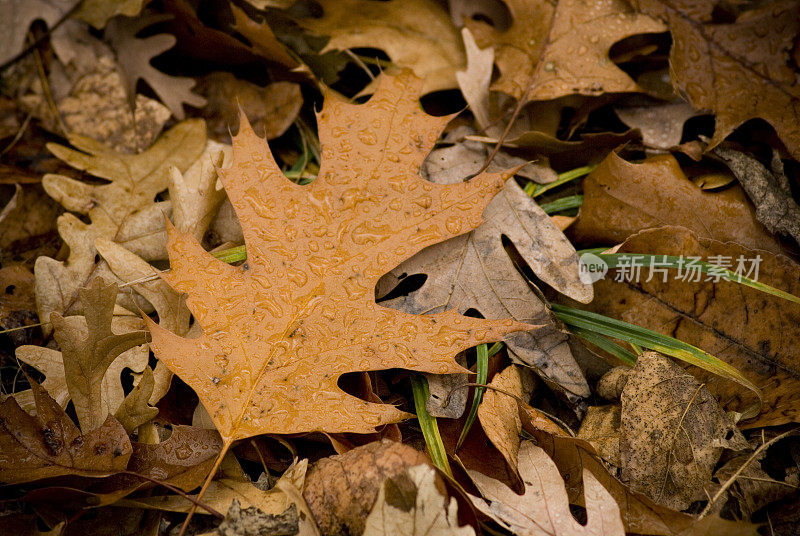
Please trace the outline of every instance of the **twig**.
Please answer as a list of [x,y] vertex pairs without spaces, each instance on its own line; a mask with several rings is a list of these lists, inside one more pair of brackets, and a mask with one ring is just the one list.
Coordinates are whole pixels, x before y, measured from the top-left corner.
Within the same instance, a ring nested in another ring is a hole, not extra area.
[[476,175],[485,171],[489,166],[499,151],[510,131],[510,130],[519,114],[526,103],[532,84],[529,84],[525,92],[519,100],[509,121],[491,153],[482,167],[478,171]]
[[759,446],[748,458],[728,479],[717,491],[700,514],[697,519],[701,519],[707,515],[715,503],[720,497],[735,481],[748,466],[765,450],[770,446],[783,438],[798,432],[800,428],[795,428],[775,437]]

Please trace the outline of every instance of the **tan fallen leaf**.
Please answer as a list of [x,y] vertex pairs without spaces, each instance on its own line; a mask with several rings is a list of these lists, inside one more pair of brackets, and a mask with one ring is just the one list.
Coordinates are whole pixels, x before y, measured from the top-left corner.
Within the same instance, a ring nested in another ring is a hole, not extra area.
[[657,352],[645,352],[639,359],[621,394],[620,441],[621,479],[635,491],[642,492],[657,503],[678,510],[686,509],[693,501],[707,499],[714,468],[724,449],[740,450],[748,448],[747,442],[707,389],[685,370]]
[[423,79],[423,93],[457,87],[455,72],[464,67],[466,63],[460,35],[453,26],[446,11],[432,0],[417,0],[373,2],[368,0],[324,0],[320,2],[323,12],[322,17],[298,19],[298,23],[318,35],[331,36],[330,40],[322,52],[355,48],[377,48],[385,51],[393,63],[403,68],[409,68],[419,77]]
[[511,365],[494,376],[485,393],[481,404],[478,409],[478,419],[486,435],[491,442],[500,452],[512,471],[517,471],[520,442],[519,436],[522,430],[522,424],[518,410],[518,401],[509,394],[523,400],[529,399],[533,389],[534,380],[529,371],[523,369],[515,365]]
[[97,29],[102,29],[112,17],[119,15],[124,15],[130,17],[138,15],[147,0],[84,0],[79,8],[73,16],[90,24]]
[[683,133],[685,122],[698,114],[691,105],[681,100],[677,101],[627,105],[614,107],[614,111],[623,123],[632,128],[638,129],[642,134],[642,142],[649,148],[667,150],[680,144]]
[[123,427],[110,414],[100,427],[83,434],[59,405],[34,380],[30,379],[36,410],[35,415],[30,415],[21,408],[13,397],[6,397],[0,404],[0,481],[11,484],[27,482],[63,475],[78,475],[92,477],[104,477],[125,469],[132,452],[131,443]]
[[479,127],[483,130],[490,126],[491,120],[489,108],[489,90],[494,64],[494,52],[493,48],[479,49],[473,36],[468,29],[464,28],[461,32],[465,50],[467,68],[463,71],[457,71],[455,74],[459,87],[473,114]]
[[613,152],[583,181],[584,200],[577,219],[566,233],[576,243],[613,244],[621,242],[638,231],[665,225],[679,225],[690,229],[699,236],[737,243],[745,247],[763,249],[776,253],[782,252],[780,244],[758,221],[754,210],[741,187],[729,188],[721,192],[706,192],[689,181],[675,158],[669,155],[652,157],[639,164],[627,162]]
[[206,104],[206,100],[191,91],[195,84],[194,79],[168,75],[154,68],[150,63],[152,59],[174,46],[176,41],[174,36],[166,34],[159,34],[144,38],[136,37],[139,32],[157,22],[165,20],[163,15],[143,15],[135,18],[119,15],[110,20],[105,27],[104,37],[116,52],[118,66],[129,101],[133,102],[137,82],[141,79],[145,81],[178,120],[183,120],[184,116],[183,103],[200,108]]
[[521,444],[519,455],[519,471],[525,483],[525,494],[520,496],[503,484],[476,471],[469,471],[470,476],[480,492],[489,502],[476,497],[472,500],[478,508],[507,529],[520,536],[533,536],[624,535],[625,531],[618,506],[610,494],[587,469],[583,469],[583,479],[587,525],[582,525],[572,516],[563,480],[556,466],[543,450],[530,441],[526,441]]
[[609,405],[605,406],[590,406],[587,411],[582,421],[576,437],[587,441],[594,447],[601,458],[616,467],[621,467],[620,452],[620,427],[621,407],[617,405]]
[[[121,392],[119,369],[111,370],[112,377],[106,380],[111,365],[125,351],[145,343],[145,331],[128,331],[121,335],[114,334],[111,329],[117,291],[116,284],[107,285],[98,277],[87,288],[80,291],[80,297],[86,317],[63,317],[55,312],[51,317],[54,328],[54,335],[62,350],[61,358],[66,387],[75,409],[82,431],[88,433],[104,423],[108,415],[116,411],[124,396]],[[35,366],[38,356],[44,354],[47,362],[51,363],[51,380],[59,387],[58,365],[53,364],[53,351],[47,348],[22,346],[20,359],[29,359]],[[122,360],[125,366],[129,364],[129,357]],[[143,355],[145,364],[147,355],[146,350]],[[104,390],[105,381],[110,382]]]
[[588,470],[615,500],[627,531],[638,534],[651,534],[663,536],[706,536],[718,534],[728,536],[756,536],[758,525],[736,521],[726,520],[714,515],[701,518],[658,505],[642,494],[631,490],[609,473],[605,465],[599,458],[594,448],[585,440],[573,437],[541,412],[529,406],[521,406],[520,411],[524,429],[536,439],[537,443],[554,462],[564,478],[570,504],[582,504],[584,500],[584,471]]
[[627,4],[620,0],[563,1],[553,4],[544,0],[507,0],[507,4],[513,22],[507,30],[476,20],[466,20],[465,24],[472,32],[479,47],[493,46],[501,76],[492,88],[519,99],[527,92],[527,100],[547,100],[575,94],[594,96],[604,93],[639,91],[639,86],[609,59],[608,52],[613,44],[632,35],[665,31],[665,26],[656,20],[634,12]]
[[[138,155],[120,154],[89,138],[78,136],[71,137],[71,143],[83,152],[76,151],[59,145],[50,144],[48,149],[71,165],[110,182],[99,185],[92,185],[59,175],[46,175],[43,184],[48,193],[68,209],[88,216],[92,223],[86,224],[72,214],[63,214],[58,221],[59,233],[71,249],[66,263],[45,257],[37,258],[35,269],[37,302],[40,318],[47,319],[51,313],[72,314],[81,312],[76,308],[78,289],[88,282],[96,268],[94,243],[97,238],[112,239],[138,254],[151,258],[164,254],[163,235],[152,234],[153,221],[163,221],[162,209],[153,202],[156,195],[167,188],[169,181],[169,171],[172,165],[184,171],[201,155],[206,144],[204,124],[200,121],[192,120],[178,124],[166,133],[149,149]],[[139,234],[144,219],[148,235]]]
[[425,464],[414,466],[396,476],[388,478],[382,485],[376,503],[365,522],[364,536],[474,536],[475,532],[471,526],[459,526],[456,501],[453,497],[448,500],[436,487],[436,473],[432,467]]
[[272,139],[282,135],[292,124],[300,111],[303,101],[299,85],[291,82],[275,82],[263,87],[241,80],[226,72],[215,72],[198,79],[196,91],[209,101],[200,114],[206,119],[210,137],[220,142],[230,143],[231,133],[237,131],[240,112],[245,112],[253,128],[259,135]]
[[158,413],[158,409],[149,405],[148,402],[152,395],[155,383],[152,371],[148,365],[145,369],[139,382],[125,398],[114,414],[116,418],[129,434],[133,433],[139,426],[153,419]]
[[70,0],[9,0],[0,4],[0,20],[3,26],[0,32],[0,64],[4,64],[23,50],[27,33],[32,22],[38,19],[43,20],[51,29],[59,20],[75,3]]

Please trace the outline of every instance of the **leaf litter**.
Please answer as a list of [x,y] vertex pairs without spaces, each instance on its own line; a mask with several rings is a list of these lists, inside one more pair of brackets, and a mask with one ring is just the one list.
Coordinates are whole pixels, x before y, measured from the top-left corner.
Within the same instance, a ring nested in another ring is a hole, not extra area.
[[[0,475],[4,488],[3,526],[22,534],[178,534],[703,534],[791,534],[798,493],[796,377],[797,228],[796,3],[757,3],[488,0],[457,2],[163,1],[11,2],[0,5],[4,40],[0,84]],[[705,261],[691,279],[680,258]],[[755,260],[759,267],[737,280],[738,264]],[[628,268],[625,256],[666,266]]]

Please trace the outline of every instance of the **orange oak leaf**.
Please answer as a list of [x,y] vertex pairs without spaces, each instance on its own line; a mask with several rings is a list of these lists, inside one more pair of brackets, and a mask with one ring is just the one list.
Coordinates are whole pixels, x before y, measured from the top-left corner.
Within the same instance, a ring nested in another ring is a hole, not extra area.
[[192,236],[169,230],[170,271],[163,276],[177,290],[188,294],[187,303],[203,330],[202,337],[186,340],[150,322],[155,355],[196,391],[226,443],[266,432],[283,434],[313,431],[368,433],[383,424],[396,422],[410,416],[393,406],[367,402],[346,393],[336,385],[342,373],[398,368],[442,374],[466,371],[455,362],[454,355],[472,346],[501,339],[505,333],[533,328],[525,323],[468,318],[451,311],[419,316],[376,305],[373,291],[380,276],[427,246],[470,231],[480,224],[483,210],[511,173],[482,173],[464,184],[440,185],[423,180],[417,171],[450,117],[427,116],[418,102],[422,82],[408,71],[396,77],[383,76],[376,92],[365,105],[353,105],[328,95],[318,119],[323,161],[317,180],[303,187],[287,180],[272,157],[267,142],[255,135],[244,116],[234,146],[232,167],[218,171],[244,231],[248,260],[241,266],[231,266],[210,256]]

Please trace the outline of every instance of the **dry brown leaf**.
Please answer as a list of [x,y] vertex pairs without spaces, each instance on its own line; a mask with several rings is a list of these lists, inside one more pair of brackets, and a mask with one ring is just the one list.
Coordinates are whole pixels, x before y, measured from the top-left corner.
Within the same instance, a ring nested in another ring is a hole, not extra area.
[[640,87],[609,59],[608,52],[613,44],[632,35],[666,31],[663,24],[645,15],[637,14],[622,0],[578,0],[562,1],[554,4],[545,0],[506,0],[512,19],[512,24],[506,31],[476,20],[465,20],[467,27],[471,29],[480,48],[494,46],[501,77],[492,87],[519,99],[531,86],[526,100],[546,100],[575,94],[596,96],[602,93],[639,91]]
[[740,536],[756,536],[758,525],[721,519],[717,516],[707,516],[703,519],[658,505],[642,494],[633,492],[608,472],[607,468],[598,458],[593,446],[584,440],[570,436],[541,412],[529,406],[520,406],[520,415],[523,419],[523,428],[536,439],[537,443],[555,463],[565,481],[570,504],[582,504],[584,497],[583,485],[584,471],[588,471],[617,502],[626,530],[638,534],[651,534],[663,536],[707,536],[711,535]]
[[[649,282],[646,268],[638,281],[614,282],[612,274],[595,283],[595,300],[584,308],[669,335],[705,350],[733,366],[763,391],[763,406],[760,416],[740,424],[747,427],[777,425],[800,420],[797,401],[800,394],[800,364],[797,358],[797,349],[800,342],[800,305],[732,282],[718,281],[693,281],[694,276],[676,280],[677,270],[671,270],[665,281],[663,275],[657,273]],[[727,258],[735,271],[741,255],[744,276],[753,265],[750,259],[760,258],[757,280],[800,297],[800,267],[786,257],[697,237],[687,230],[679,227],[666,227],[637,233],[618,248],[619,253],[647,253],[655,255],[698,256],[705,260],[718,256],[723,264]],[[712,374],[693,368],[693,372],[727,408],[740,411],[754,402],[754,397],[739,386]],[[757,314],[758,322],[752,320]]]
[[97,29],[102,29],[112,17],[119,15],[124,15],[129,17],[133,17],[139,14],[146,0],[83,0],[79,8],[73,16],[90,24]]
[[[14,184],[0,186],[0,199],[7,204],[0,209],[0,261],[3,265],[24,260],[29,264],[28,259],[36,256],[36,250],[28,252],[25,244],[34,244],[47,239],[48,235],[52,235],[55,229],[54,221],[63,209],[48,196],[40,184]],[[6,188],[13,190],[9,197],[4,196]],[[15,253],[24,252],[23,258],[15,258]]]
[[336,383],[345,372],[398,368],[435,373],[465,372],[452,358],[455,354],[477,344],[499,340],[504,334],[532,327],[510,320],[494,321],[464,317],[452,311],[422,316],[399,312],[376,305],[373,288],[385,270],[430,245],[468,231],[479,225],[481,213],[508,175],[484,173],[466,183],[449,186],[431,184],[418,177],[419,166],[448,119],[425,115],[417,99],[421,82],[408,72],[398,77],[383,77],[377,93],[364,105],[352,105],[329,96],[318,118],[323,160],[318,179],[306,187],[288,181],[272,158],[266,141],[256,136],[243,117],[240,132],[235,138],[233,165],[219,173],[242,224],[249,258],[243,266],[230,266],[207,253],[194,238],[171,229],[169,241],[171,271],[163,275],[176,290],[189,293],[188,305],[203,330],[201,338],[184,339],[150,322],[154,354],[196,391],[228,446],[234,440],[264,433],[294,433],[310,431],[370,433],[378,426],[407,418],[407,414],[392,406],[369,403],[346,394]]
[[321,459],[308,472],[304,496],[323,534],[334,535],[360,534],[364,531],[366,518],[376,501],[384,481],[402,475],[408,468],[428,462],[425,455],[409,446],[386,440],[358,447],[344,454]]
[[798,3],[792,0],[777,1],[742,13],[735,21],[725,24],[712,24],[708,22],[714,6],[713,2],[676,2],[657,0],[638,0],[639,9],[666,21],[673,36],[670,60],[673,83],[678,90],[686,95],[694,108],[711,110],[716,113],[716,129],[709,148],[713,148],[744,122],[754,118],[762,118],[771,124],[794,158],[800,157],[800,117],[797,112],[800,93],[797,74],[790,64],[790,56],[800,24]]
[[398,475],[386,479],[365,524],[364,536],[475,536],[475,530],[469,526],[459,527],[456,498],[447,499],[436,487],[436,471],[428,464],[411,467]]
[[320,4],[323,10],[321,18],[306,18],[297,20],[302,26],[318,35],[332,37],[321,53],[333,50],[345,50],[353,48],[376,48],[385,51],[393,63],[403,68],[412,69],[417,76],[423,79],[423,93],[457,87],[455,72],[466,65],[461,38],[458,32],[453,26],[446,11],[432,0],[391,0],[380,2],[365,0],[321,0]]
[[603,536],[608,535],[623,536],[625,532],[619,509],[613,498],[588,469],[583,469],[583,480],[587,521],[585,525],[580,524],[572,515],[564,482],[556,466],[543,450],[530,441],[526,441],[520,446],[519,461],[519,471],[525,483],[525,494],[521,496],[500,482],[474,470],[468,472],[483,496],[491,502],[486,502],[478,498],[472,499],[476,506],[502,526],[519,536],[575,536],[584,535]]
[[[304,484],[307,466],[307,459],[296,462],[286,470],[274,487],[266,491],[255,486],[252,482],[227,478],[212,481],[202,498],[202,502],[219,511],[227,511],[233,501],[237,499],[244,508],[254,506],[266,514],[281,514],[294,503],[303,513],[309,512],[300,494]],[[164,495],[121,500],[116,505],[121,506],[176,512],[188,512],[194,503],[179,495]],[[199,508],[198,513],[205,512]]]
[[274,536],[285,535],[297,535],[300,529],[297,507],[293,504],[282,513],[275,515],[265,514],[255,507],[241,508],[238,499],[234,499],[222,522],[213,533],[216,536],[249,536],[270,535]]
[[[504,247],[503,238],[509,240],[527,264],[540,279],[558,291],[584,302],[592,300],[592,287],[579,280],[577,255],[573,247],[542,209],[513,181],[508,181],[501,192],[489,204],[484,212],[485,221],[473,232],[430,247],[391,271],[380,280],[377,291],[379,297],[384,296],[406,277],[422,274],[428,275],[426,281],[417,291],[381,303],[410,313],[419,314],[455,309],[462,314],[474,308],[486,318],[510,317],[541,327],[535,331],[511,334],[504,338],[514,361],[532,367],[552,385],[558,386],[571,398],[589,396],[588,385],[567,344],[567,337],[516,267]],[[456,177],[436,175],[434,179],[456,182]]]
[[[533,378],[529,372],[515,365],[512,365],[495,375],[484,395],[483,400],[478,409],[478,419],[487,437],[502,455],[512,470],[516,472],[518,465],[518,455],[520,444],[519,436],[522,430],[522,424],[518,412],[518,401],[509,395],[513,395],[523,400],[529,399],[533,388]],[[497,392],[494,388],[501,390]]]
[[68,209],[88,216],[92,223],[86,224],[72,214],[63,214],[58,221],[59,233],[70,248],[70,253],[66,263],[45,257],[38,257],[35,267],[37,301],[40,319],[48,319],[51,313],[72,314],[81,312],[76,308],[78,290],[88,282],[96,269],[95,256],[97,252],[94,243],[97,238],[110,239],[147,258],[157,258],[164,253],[163,235],[152,233],[153,221],[161,222],[157,228],[163,229],[163,207],[154,203],[155,196],[168,187],[171,165],[184,172],[202,153],[206,143],[204,126],[201,120],[190,120],[177,125],[164,134],[150,149],[138,155],[119,154],[91,139],[80,136],[71,137],[70,142],[82,152],[53,144],[48,146],[53,153],[71,165],[110,182],[99,185],[92,185],[59,175],[46,175],[43,184],[48,193]]
[[[101,57],[95,65],[94,71],[77,80],[68,95],[56,103],[60,116],[71,134],[83,135],[99,141],[116,150],[129,153],[139,152],[150,146],[161,131],[164,124],[170,117],[170,111],[157,101],[136,94],[133,113],[126,105],[127,98],[120,76],[111,57]],[[58,126],[55,121],[49,128],[58,133]],[[46,102],[42,98],[42,107],[46,106]]]
[[[55,338],[63,352],[57,352],[46,347],[26,346],[18,348],[18,358],[34,366],[41,365],[48,377],[44,388],[51,387],[57,402],[63,405],[66,401],[60,388],[65,387],[73,403],[82,431],[87,433],[102,425],[109,414],[114,413],[124,397],[120,383],[121,366],[132,365],[131,360],[143,361],[146,366],[147,353],[140,348],[123,357],[123,353],[146,342],[146,332],[126,329],[124,334],[118,336],[112,332],[112,321],[117,292],[117,284],[107,284],[97,277],[87,288],[80,291],[80,297],[86,316],[65,318],[55,312],[51,317]],[[121,357],[121,363],[112,369],[112,363]],[[140,365],[134,370],[142,370]]]
[[31,416],[21,408],[13,397],[8,397],[0,403],[0,481],[11,484],[25,482],[63,475],[77,475],[93,477],[103,477],[125,469],[132,452],[131,443],[123,427],[110,415],[100,427],[83,435],[60,406],[34,380],[30,380],[37,413]]
[[635,491],[642,492],[658,504],[677,510],[685,510],[693,501],[707,499],[712,485],[711,480],[714,468],[724,449],[741,450],[750,446],[708,390],[690,374],[664,356],[655,352],[646,352],[640,356],[622,392],[621,399],[620,435],[621,479]]
[[136,38],[137,34],[145,28],[166,19],[161,15],[145,15],[133,18],[120,15],[110,20],[106,26],[104,36],[116,52],[119,71],[124,83],[128,99],[132,103],[136,93],[135,88],[140,79],[146,82],[178,120],[183,120],[184,116],[183,103],[200,108],[206,104],[206,100],[191,91],[195,84],[194,79],[168,75],[154,68],[150,63],[152,59],[174,46],[176,41],[174,35],[160,34],[144,38]]
[[292,56],[277,38],[267,22],[257,22],[247,16],[246,12],[237,6],[232,4],[231,9],[233,13],[235,22],[233,29],[248,39],[251,43],[253,52],[271,61],[276,62],[288,68],[293,69],[300,67],[300,63]]
[[576,437],[589,442],[596,450],[599,456],[616,467],[621,467],[620,454],[620,425],[621,409],[620,405],[610,405],[606,406],[589,406]]
[[754,210],[741,188],[729,188],[722,192],[705,192],[688,180],[674,157],[667,155],[649,158],[639,165],[627,162],[612,152],[583,182],[584,200],[577,220],[566,232],[574,242],[612,245],[623,241],[638,231],[665,225],[679,225],[690,229],[699,236],[722,241],[731,241],[746,247],[769,250],[774,253],[782,252],[780,244],[758,221]]
[[494,51],[491,47],[481,50],[477,45],[473,36],[468,29],[464,28],[461,33],[463,39],[466,56],[466,70],[455,73],[459,88],[475,117],[477,125],[482,129],[489,128],[491,121],[489,110],[489,89],[493,72],[494,58]]
[[[728,491],[731,498],[735,499],[736,503],[735,509],[742,519],[750,520],[754,514],[768,504],[775,502],[796,494],[800,484],[797,471],[787,474],[783,480],[776,480],[765,471],[762,464],[766,456],[766,450],[754,458],[751,454],[745,453],[731,459],[715,472],[714,476],[716,481],[723,485],[733,478],[735,478]],[[726,501],[719,500],[717,504],[722,507]]]
[[153,392],[155,386],[155,382],[152,369],[147,366],[142,374],[141,379],[129,394],[125,398],[122,403],[114,414],[116,418],[122,425],[129,434],[133,433],[139,426],[153,419],[158,413],[158,409],[149,405],[148,402]]
[[698,114],[691,105],[681,100],[676,100],[669,102],[664,102],[615,106],[614,111],[621,121],[631,128],[637,128],[642,134],[642,142],[649,148],[666,150],[679,145],[682,137],[685,122]]
[[724,160],[741,184],[756,208],[756,217],[772,232],[791,236],[800,244],[800,207],[794,199],[789,180],[784,173],[782,162],[777,152],[774,151],[771,171],[754,158],[741,152],[723,147],[718,147],[712,152]]
[[196,91],[209,101],[200,114],[206,119],[210,137],[220,142],[229,143],[232,132],[237,130],[240,110],[247,115],[255,132],[268,139],[273,139],[283,134],[291,125],[296,118],[303,103],[300,86],[291,82],[276,82],[263,87],[241,80],[226,72],[215,72],[198,79]]
[[0,3],[0,21],[2,21],[2,31],[0,31],[0,64],[4,64],[18,54],[24,47],[27,33],[32,22],[38,19],[45,21],[50,29],[73,5],[75,0],[10,0]]
[[27,317],[31,312],[35,311],[35,302],[33,290],[34,280],[33,275],[29,269],[21,265],[10,265],[0,268],[0,326],[6,329],[18,326],[10,325],[24,320],[20,315]]

